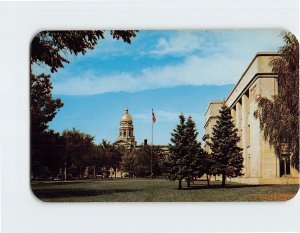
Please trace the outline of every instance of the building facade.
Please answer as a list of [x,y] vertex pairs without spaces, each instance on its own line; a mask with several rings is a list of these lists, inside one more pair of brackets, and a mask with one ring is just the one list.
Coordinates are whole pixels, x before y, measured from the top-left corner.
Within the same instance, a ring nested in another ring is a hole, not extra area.
[[[299,183],[299,173],[290,165],[290,159],[288,154],[276,155],[273,148],[268,142],[264,140],[263,131],[261,131],[259,119],[254,116],[254,112],[258,109],[258,99],[261,97],[266,97],[270,99],[277,94],[278,90],[276,75],[272,72],[272,68],[269,61],[281,55],[277,53],[258,53],[251,62],[225,101],[225,104],[231,109],[231,113],[240,138],[239,146],[243,149],[244,168],[242,177],[233,178],[237,182],[258,184],[271,183]],[[205,114],[205,130],[204,141],[209,142],[212,134],[212,129],[216,122],[217,115],[224,101],[217,101],[209,104],[208,108]],[[205,142],[205,151],[210,152],[209,146]]]
[[119,135],[115,143],[115,145],[119,146],[123,146],[126,150],[130,150],[136,147],[137,142],[136,144],[134,133],[134,127],[132,118],[129,112],[128,108],[125,108],[123,116],[121,117],[119,131]]

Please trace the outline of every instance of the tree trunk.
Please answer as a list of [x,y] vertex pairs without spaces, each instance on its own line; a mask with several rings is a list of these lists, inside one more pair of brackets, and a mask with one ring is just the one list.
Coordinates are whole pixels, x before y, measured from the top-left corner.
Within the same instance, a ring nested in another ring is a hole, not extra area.
[[66,164],[65,162],[64,171],[64,181],[68,180],[67,179],[67,171]]
[[179,179],[178,188],[179,190],[182,189],[182,179]]
[[93,171],[94,175],[94,179],[96,179],[96,166],[93,166],[94,170]]
[[116,175],[117,169],[116,168],[114,169],[115,173],[115,179],[117,176]]
[[190,188],[190,177],[188,177],[187,180],[187,188]]
[[226,176],[223,172],[222,177],[222,187],[225,187]]
[[208,174],[206,174],[207,178],[207,185],[210,186],[210,178]]

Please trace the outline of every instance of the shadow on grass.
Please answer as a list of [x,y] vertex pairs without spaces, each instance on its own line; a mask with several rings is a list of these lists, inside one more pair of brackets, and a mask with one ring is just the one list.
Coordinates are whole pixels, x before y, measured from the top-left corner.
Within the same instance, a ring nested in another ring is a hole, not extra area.
[[34,189],[32,190],[36,197],[41,198],[55,198],[76,197],[82,197],[104,195],[109,195],[115,193],[119,193],[136,192],[142,190],[140,189],[107,189],[97,190],[77,189],[68,189],[64,188],[62,189]]
[[258,187],[262,187],[275,186],[273,185],[267,185],[269,184],[261,185],[250,185],[244,184],[246,185],[241,184],[235,185],[237,184],[228,184],[223,187],[222,185],[218,184],[216,185],[214,184],[209,186],[205,185],[192,185],[188,188],[183,186],[181,190],[187,190],[204,189],[236,189],[247,188]]

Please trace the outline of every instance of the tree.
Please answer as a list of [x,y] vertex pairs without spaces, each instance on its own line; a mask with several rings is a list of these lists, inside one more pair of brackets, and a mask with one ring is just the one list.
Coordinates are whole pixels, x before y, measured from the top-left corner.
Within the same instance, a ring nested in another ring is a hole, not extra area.
[[189,163],[187,174],[187,186],[190,187],[190,181],[192,178],[197,176],[200,177],[204,174],[205,169],[204,165],[205,159],[205,154],[201,146],[201,143],[197,141],[198,131],[197,133],[195,122],[193,121],[191,116],[189,116],[186,123],[186,135],[188,144],[187,145],[187,151],[185,157],[185,162]]
[[42,74],[36,77],[32,72],[30,75],[30,82],[31,88],[30,92],[31,104],[30,108],[31,118],[31,127],[33,135],[43,132],[48,129],[48,123],[54,118],[58,111],[63,105],[60,99],[53,99],[51,91],[52,91],[52,84],[49,79],[49,75]]
[[[56,140],[56,137],[54,133],[51,134],[48,128],[48,123],[53,120],[58,111],[63,105],[60,99],[54,99],[52,96],[52,84],[50,80],[50,75],[41,74],[37,75],[32,69],[33,64],[49,66],[51,73],[57,72],[59,68],[63,68],[65,63],[69,63],[68,56],[70,54],[78,55],[79,53],[84,54],[89,50],[94,49],[99,40],[104,38],[104,31],[96,30],[98,31],[43,31],[37,34],[33,39],[31,45],[30,66],[31,64],[30,81],[30,99],[31,103],[30,107],[31,123],[31,147],[32,151],[31,164],[39,164],[42,157],[46,150],[45,146],[50,142]],[[125,42],[130,44],[132,38],[136,36],[137,31],[133,30],[124,31],[114,30],[109,32],[115,40],[121,39]],[[55,138],[50,139],[51,135]]]
[[121,150],[114,145],[109,142],[105,140],[103,140],[100,146],[101,146],[102,149],[105,157],[105,162],[104,164],[107,170],[108,170],[111,168],[113,168],[115,173],[115,178],[116,176],[117,167],[118,168],[120,167],[120,163],[122,159],[123,154],[122,154]]
[[84,169],[88,164],[88,161],[95,151],[94,148],[94,142],[93,144],[94,137],[88,134],[84,133],[81,132],[73,128],[72,130],[65,130],[62,135],[66,143],[65,150],[66,150],[65,154],[64,161],[65,162],[67,167],[72,169],[75,173],[74,175],[78,177],[79,179],[83,177],[83,173]]
[[150,165],[151,161],[151,150],[150,146],[146,145],[142,145],[137,151],[134,160],[134,167],[135,175],[139,177],[146,177],[151,175],[151,169]]
[[[30,59],[31,65],[35,63],[39,65],[44,64],[50,67],[50,70],[52,73],[57,72],[58,68],[63,68],[65,63],[69,63],[69,60],[67,59],[67,55],[70,54],[78,55],[80,53],[84,55],[87,51],[87,50],[94,49],[100,39],[104,39],[104,30],[89,30],[75,31],[69,30],[71,31],[43,31],[37,34],[33,39],[31,45],[31,55]],[[114,39],[121,39],[125,42],[130,44],[132,37],[136,37],[137,30],[111,30],[110,33]]]
[[60,171],[59,169],[63,164],[63,160],[62,160],[64,152],[64,148],[65,143],[63,137],[57,133],[56,134],[53,130],[49,130],[44,133],[39,136],[41,137],[36,137],[34,142],[31,146],[31,173],[32,179],[47,179],[51,177],[52,179],[56,178]]
[[201,148],[201,144],[197,141],[197,133],[195,128],[195,124],[190,116],[186,122],[186,120],[183,114],[179,115],[180,122],[172,134],[171,141],[169,145],[170,154],[168,158],[168,173],[169,179],[174,180],[178,180],[178,189],[182,189],[182,180],[186,179],[187,183],[187,187],[190,187],[190,180],[201,172],[202,165],[201,162],[203,151]]
[[[45,65],[49,66],[51,73],[57,72],[58,68],[63,68],[65,63],[70,63],[67,58],[68,54],[78,55],[80,53],[84,55],[88,50],[94,49],[100,39],[104,39],[104,31],[99,30],[91,31],[43,31],[37,34],[32,40],[31,47],[30,64]],[[63,104],[60,99],[52,99],[52,84],[50,80],[50,75],[41,74],[36,76],[31,69],[30,78],[31,113],[32,125],[31,130],[37,130],[42,132],[48,128],[47,123],[53,119],[57,112],[57,110],[63,106]],[[109,33],[117,40],[121,39],[125,42],[130,44],[132,37],[135,37],[138,31],[134,30],[113,30]]]
[[222,175],[222,186],[225,186],[226,177],[235,177],[243,175],[242,171],[243,165],[243,161],[242,150],[237,144],[240,140],[237,134],[237,130],[234,125],[230,110],[224,103],[220,111],[220,115],[218,116],[216,124],[213,128],[212,138],[212,142],[209,144],[211,149],[214,162],[214,173],[218,175]]
[[30,123],[31,127],[31,156],[32,172],[33,178],[37,176],[41,177],[43,170],[48,169],[48,175],[53,177],[55,172],[54,165],[56,163],[58,169],[59,159],[56,155],[61,155],[61,150],[63,146],[59,135],[51,130],[48,129],[48,123],[54,118],[58,111],[63,105],[60,99],[54,99],[51,92],[52,86],[49,76],[42,74],[36,77],[32,72],[30,75],[30,84],[32,88],[30,90],[30,101],[31,99],[30,111],[31,119]]
[[135,161],[134,156],[135,158],[134,151],[130,151],[132,152],[126,152],[124,156],[122,157],[121,166],[121,170],[127,172],[128,174],[128,178],[133,177],[135,175],[134,171],[135,173],[134,164],[135,166]]
[[135,175],[141,177],[150,177],[151,175],[151,149],[152,151],[152,172],[154,177],[160,175],[161,173],[160,160],[160,156],[161,158],[162,154],[159,148],[155,146],[150,147],[152,146],[146,145],[141,145],[137,151],[136,150],[136,155],[134,158],[134,167]]
[[281,56],[271,61],[272,69],[273,72],[278,75],[277,79],[278,87],[278,94],[271,99],[263,97],[260,98],[258,104],[259,106],[258,111],[255,112],[255,116],[259,118],[260,122],[260,126],[264,133],[264,138],[275,148],[275,152],[279,157],[283,152],[287,152],[291,154],[291,163],[299,172],[299,45],[296,37],[292,34],[286,31],[283,35],[283,40],[285,41],[285,45],[279,49]]
[[217,175],[215,174],[215,170],[214,166],[216,162],[215,162],[214,158],[211,153],[204,152],[204,158],[203,173],[206,174],[207,184],[209,187],[210,183],[210,177],[213,175]]

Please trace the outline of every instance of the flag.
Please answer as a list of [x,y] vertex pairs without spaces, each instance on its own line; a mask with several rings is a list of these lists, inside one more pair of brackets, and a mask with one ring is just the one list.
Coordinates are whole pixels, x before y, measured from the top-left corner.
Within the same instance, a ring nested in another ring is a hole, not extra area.
[[154,124],[156,122],[156,118],[154,113],[152,108],[152,123]]

